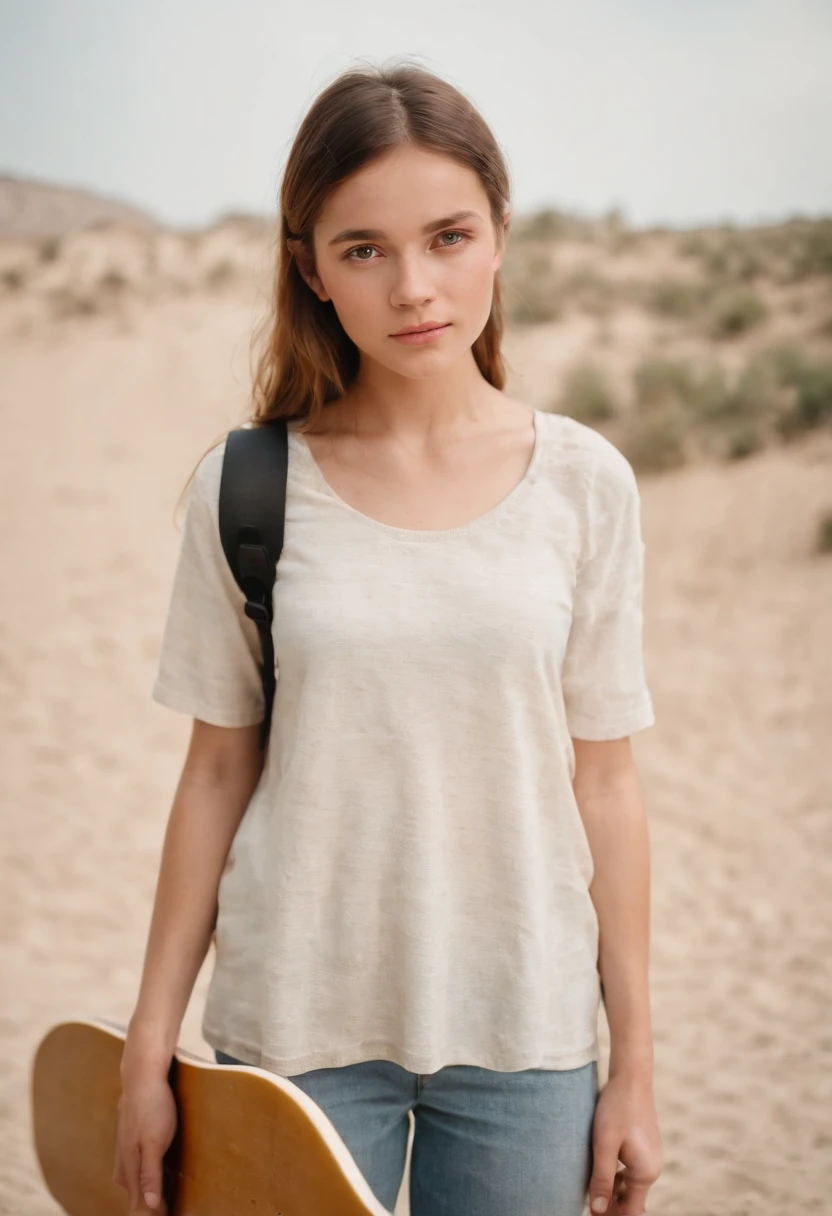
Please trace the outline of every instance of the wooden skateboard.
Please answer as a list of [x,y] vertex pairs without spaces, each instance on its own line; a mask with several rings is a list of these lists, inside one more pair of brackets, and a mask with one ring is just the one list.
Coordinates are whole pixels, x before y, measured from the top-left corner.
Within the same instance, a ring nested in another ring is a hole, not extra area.
[[[170,1216],[391,1216],[376,1198],[337,1130],[322,1109],[292,1081],[256,1067],[216,1064],[177,1047],[169,1076],[178,1111],[177,1133],[164,1160],[164,1192]],[[112,1182],[121,1085],[120,1064],[127,1029],[103,1018],[58,1023],[38,1044],[30,1076],[35,1151],[48,1189],[69,1216],[125,1216],[130,1207],[126,1190]]]

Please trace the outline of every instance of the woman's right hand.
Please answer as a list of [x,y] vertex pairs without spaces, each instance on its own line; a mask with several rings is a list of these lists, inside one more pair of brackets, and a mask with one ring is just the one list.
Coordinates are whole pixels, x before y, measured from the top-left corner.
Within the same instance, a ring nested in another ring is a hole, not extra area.
[[122,1094],[119,1102],[116,1153],[113,1182],[129,1191],[129,1213],[152,1211],[158,1216],[168,1216],[163,1196],[162,1165],[164,1156],[173,1141],[177,1125],[177,1113],[174,1095],[166,1076],[155,1070],[122,1082]]

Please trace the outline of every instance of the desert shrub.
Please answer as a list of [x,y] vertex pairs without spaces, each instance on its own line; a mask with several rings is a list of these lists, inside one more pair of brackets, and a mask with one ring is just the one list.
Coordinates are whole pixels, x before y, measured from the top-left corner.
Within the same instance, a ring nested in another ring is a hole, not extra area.
[[765,445],[759,429],[751,421],[747,420],[740,425],[731,430],[726,438],[723,454],[726,459],[731,460],[743,459],[761,449]]
[[806,431],[832,422],[832,361],[814,359],[796,345],[786,345],[772,349],[761,356],[769,368],[781,394],[775,420],[775,428],[782,438],[789,439]]
[[685,406],[694,422],[706,424],[755,418],[772,409],[780,398],[781,377],[767,355],[748,362],[733,380],[719,364],[698,368],[682,360],[650,358],[638,365],[633,376],[633,392],[636,409],[642,412],[674,403]]
[[661,472],[683,465],[686,459],[685,441],[687,425],[683,409],[678,405],[664,405],[645,415],[634,415],[627,426],[620,444],[622,451],[637,471]]
[[589,424],[606,421],[614,417],[616,413],[616,403],[604,372],[599,365],[591,361],[584,361],[573,366],[566,375],[562,389],[554,407],[557,411]]
[[530,240],[552,241],[569,238],[581,238],[587,236],[592,226],[590,222],[554,208],[544,208],[530,215],[513,218],[510,227],[511,239],[523,241]]
[[818,275],[832,274],[832,218],[824,218],[819,220],[799,222],[796,237],[792,249],[791,271],[794,278],[802,278]]
[[679,257],[688,258],[704,258],[708,251],[708,241],[702,233],[695,231],[683,234],[676,243],[676,252]]
[[794,345],[784,344],[767,351],[766,356],[779,383],[788,386],[793,386],[799,379],[808,361],[807,357],[803,350]]
[[794,400],[792,406],[780,416],[778,429],[781,435],[787,438],[795,434],[832,422],[832,362],[807,361],[794,376],[790,386],[794,389]]
[[566,304],[573,304],[595,316],[606,316],[611,312],[616,298],[615,285],[608,279],[590,267],[584,266],[577,268],[562,279],[558,280],[558,292],[562,301]]
[[757,294],[748,290],[727,291],[715,301],[708,332],[713,339],[720,340],[736,337],[746,332],[763,321],[767,314],[765,304]]
[[763,273],[790,282],[813,276],[832,274],[832,217],[817,219],[795,218],[784,223],[748,229],[738,229],[728,226],[709,232],[695,231],[682,235],[675,246],[678,256],[698,258],[709,275],[727,282],[748,283]]
[[660,420],[656,433],[648,426],[643,441],[638,428],[635,436],[651,451],[655,447],[661,460],[666,447],[671,458],[674,446],[675,427],[683,428],[688,436],[686,454],[693,450],[722,459],[736,459],[746,456],[764,446],[765,436],[783,403],[783,390],[769,357],[760,357],[751,361],[736,375],[731,375],[717,363],[701,368],[680,360],[647,359],[635,369],[633,383],[634,413],[637,420],[648,419],[655,415]]
[[11,292],[15,292],[19,290],[23,287],[25,280],[25,275],[23,269],[19,267],[9,267],[0,273],[0,281],[5,289]]
[[568,234],[568,224],[566,218],[561,212],[553,208],[546,208],[526,217],[519,218],[513,221],[511,225],[512,238],[516,240],[551,240],[560,238]]
[[676,403],[687,406],[695,403],[696,395],[695,375],[689,364],[684,361],[652,357],[642,361],[636,368],[633,374],[634,399],[637,411],[649,411]]
[[702,284],[682,279],[668,277],[647,285],[644,294],[644,303],[652,311],[661,316],[679,319],[688,319],[696,314],[703,302],[705,292]]
[[561,290],[555,275],[550,252],[544,248],[519,250],[515,247],[506,256],[503,265],[504,296],[506,315],[510,322],[521,325],[542,323],[559,319],[563,304]]
[[39,261],[47,263],[57,260],[61,251],[61,241],[59,237],[55,236],[51,236],[43,239],[39,242],[38,249]]
[[532,281],[522,288],[517,288],[511,293],[506,292],[506,311],[508,320],[519,325],[527,325],[540,324],[557,320],[562,315],[562,304],[554,288],[538,281]]
[[693,400],[699,422],[704,425],[741,424],[765,420],[773,414],[782,397],[779,381],[768,359],[764,356],[749,361],[733,379],[717,364],[702,371],[696,379]]
[[832,552],[832,509],[824,512],[818,520],[816,543],[816,550],[821,553],[828,553]]
[[745,283],[752,281],[762,275],[767,268],[765,259],[760,252],[752,247],[746,238],[717,246],[706,255],[705,268],[712,276],[732,282]]
[[733,389],[725,370],[720,366],[715,364],[699,371],[696,375],[691,373],[688,402],[696,416],[698,422],[705,424],[717,423],[735,418],[737,414],[745,412],[738,409]]
[[764,355],[751,360],[741,371],[730,392],[729,412],[735,417],[766,417],[774,411],[782,399],[782,388],[769,359]]
[[99,311],[97,303],[92,297],[75,291],[68,287],[61,287],[53,290],[47,295],[53,316],[58,319],[67,319],[71,317],[92,315]]
[[123,292],[129,287],[129,282],[126,276],[119,270],[111,268],[99,277],[98,286],[106,292],[116,294]]
[[210,267],[205,276],[205,285],[212,289],[219,289],[232,283],[237,277],[237,268],[232,261],[225,259]]

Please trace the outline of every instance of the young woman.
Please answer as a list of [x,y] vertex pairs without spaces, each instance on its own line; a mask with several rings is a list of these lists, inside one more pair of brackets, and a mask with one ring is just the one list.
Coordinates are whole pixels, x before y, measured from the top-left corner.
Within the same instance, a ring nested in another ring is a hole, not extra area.
[[[202,1026],[219,1062],[249,1063],[291,1078],[326,1110],[382,1204],[392,1211],[403,1176],[411,1109],[415,1118],[410,1197],[412,1216],[579,1216],[589,1190],[595,1209],[638,1216],[662,1163],[653,1094],[648,979],[649,866],[646,820],[628,737],[655,721],[642,660],[643,545],[637,480],[622,453],[596,431],[567,417],[529,408],[504,393],[500,269],[509,219],[507,170],[494,136],[468,99],[434,74],[408,64],[350,69],[320,93],[301,125],[284,171],[272,329],[256,374],[253,423],[285,417],[290,437],[285,539],[273,601],[277,685],[268,751],[261,766],[257,725],[263,716],[258,636],[221,549],[216,512],[225,441],[202,458],[194,478],[153,697],[195,721],[166,836],[141,986],[125,1049],[116,1181],[158,1207],[161,1155],[173,1136],[176,1115],[166,1076],[189,996],[216,927],[216,961]],[[612,1034],[609,1080],[598,1095],[596,1020],[602,994]]]

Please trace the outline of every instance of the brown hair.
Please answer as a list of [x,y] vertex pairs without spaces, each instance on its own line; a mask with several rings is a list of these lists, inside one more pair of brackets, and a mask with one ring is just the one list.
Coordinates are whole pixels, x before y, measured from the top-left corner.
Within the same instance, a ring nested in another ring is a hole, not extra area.
[[[274,284],[270,311],[252,335],[255,344],[265,328],[266,338],[253,375],[252,410],[247,423],[255,426],[277,418],[306,420],[313,429],[327,403],[341,397],[357,376],[360,353],[341,325],[330,301],[322,302],[303,279],[296,259],[312,264],[312,230],[331,191],[360,168],[408,143],[450,158],[476,172],[486,192],[498,244],[503,238],[503,219],[511,195],[508,169],[494,135],[471,101],[452,85],[419,65],[406,62],[388,68],[364,63],[344,71],[318,95],[300,124],[287,160],[280,189]],[[504,320],[500,271],[495,276],[490,318],[471,349],[483,377],[497,389],[505,386],[505,368],[501,352]]]
[[[503,214],[509,200],[508,172],[493,133],[471,102],[452,85],[417,65],[405,64],[393,67],[357,66],[344,72],[319,94],[300,125],[287,161],[280,191],[280,230],[268,340],[260,356],[254,380],[254,422],[307,416],[313,426],[325,405],[343,394],[358,373],[359,352],[342,327],[330,301],[321,302],[303,279],[288,241],[297,242],[293,249],[312,262],[312,229],[331,191],[360,168],[402,145],[411,144],[449,157],[477,172],[486,193],[498,242],[502,237]],[[489,320],[472,349],[483,378],[499,389],[505,385],[505,370],[500,350],[504,320],[498,271]]]

